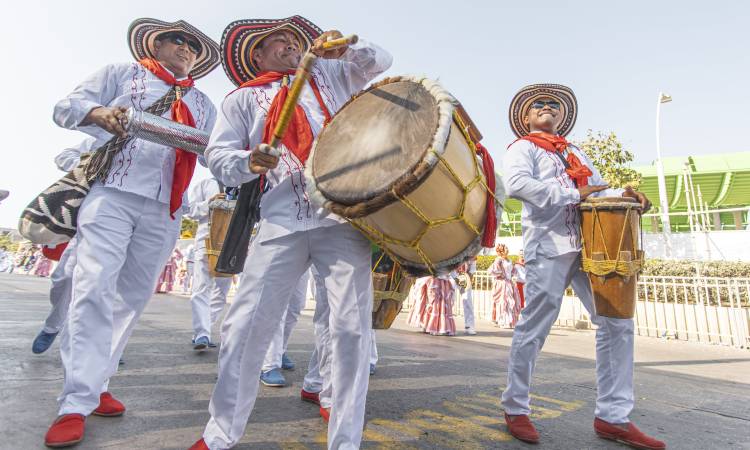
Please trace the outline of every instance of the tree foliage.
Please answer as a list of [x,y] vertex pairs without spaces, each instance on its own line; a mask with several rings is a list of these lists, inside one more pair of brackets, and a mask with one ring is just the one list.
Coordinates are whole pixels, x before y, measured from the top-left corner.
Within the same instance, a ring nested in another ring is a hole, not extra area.
[[603,177],[611,187],[619,188],[629,185],[634,188],[638,188],[640,181],[640,174],[629,167],[629,163],[633,162],[634,156],[630,150],[624,148],[614,132],[605,133],[599,132],[595,134],[592,130],[588,130],[586,139],[576,144],[592,161]]
[[0,234],[0,246],[5,246],[8,251],[15,252],[18,248],[18,243],[12,241],[9,234]]
[[190,239],[194,238],[197,230],[198,222],[190,219],[183,216],[182,219],[180,236],[184,239]]

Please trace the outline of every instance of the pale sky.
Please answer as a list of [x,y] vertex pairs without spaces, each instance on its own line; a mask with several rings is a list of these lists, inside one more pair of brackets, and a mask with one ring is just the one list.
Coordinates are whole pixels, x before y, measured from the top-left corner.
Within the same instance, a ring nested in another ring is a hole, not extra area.
[[[62,175],[53,164],[54,155],[84,139],[84,134],[59,128],[51,121],[53,106],[88,75],[107,63],[132,61],[126,42],[127,27],[134,18],[146,16],[167,20],[185,19],[219,41],[225,25],[239,18],[280,18],[301,13],[324,29],[340,29],[344,34],[355,33],[386,48],[394,57],[394,64],[386,75],[415,74],[437,79],[463,104],[485,137],[483,142],[498,161],[512,138],[506,113],[513,94],[526,83],[553,82],[571,86],[579,100],[579,117],[571,139],[584,137],[587,129],[615,132],[636,155],[636,163],[649,164],[655,157],[655,110],[658,91],[670,93],[675,101],[662,106],[662,151],[664,156],[696,155],[750,150],[745,134],[750,117],[750,90],[748,86],[750,1],[631,1],[627,2],[544,0],[526,2],[486,1],[434,1],[380,0],[375,2],[278,0],[271,2],[233,1],[85,1],[61,2],[30,0],[14,3],[0,19],[0,43],[4,58],[0,79],[3,92],[0,120],[4,154],[0,168],[0,187],[12,193],[0,206],[0,227],[15,227],[21,211],[36,195]],[[218,104],[232,86],[220,67],[196,84]],[[207,169],[199,168],[193,181],[209,177]]]

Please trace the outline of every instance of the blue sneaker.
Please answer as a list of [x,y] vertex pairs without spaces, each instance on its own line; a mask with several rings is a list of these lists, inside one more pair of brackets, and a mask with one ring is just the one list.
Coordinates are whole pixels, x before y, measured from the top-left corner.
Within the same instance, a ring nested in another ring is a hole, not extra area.
[[194,350],[199,351],[205,350],[208,346],[209,345],[209,341],[208,337],[204,336],[202,336],[193,341],[193,346]]
[[43,353],[48,350],[51,345],[54,341],[58,333],[48,333],[42,330],[36,337],[33,342],[32,347],[32,352],[35,354],[39,354]]
[[282,359],[281,368],[285,370],[294,370],[295,366],[295,365],[294,361],[289,358],[285,352],[282,356]]
[[376,365],[371,363],[369,367],[369,373],[370,375],[374,375],[376,372]]
[[286,385],[286,381],[280,370],[278,368],[263,372],[262,372],[260,376],[260,380],[264,385],[272,387],[283,387]]

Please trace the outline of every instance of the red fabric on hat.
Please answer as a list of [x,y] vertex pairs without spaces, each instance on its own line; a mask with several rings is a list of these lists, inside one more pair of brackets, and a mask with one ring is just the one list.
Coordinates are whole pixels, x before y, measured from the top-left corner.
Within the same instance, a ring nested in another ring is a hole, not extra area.
[[[184,193],[188,188],[193,175],[198,155],[181,149],[175,148],[176,155],[170,199],[170,216],[174,219],[174,213],[182,204],[182,198]],[[152,58],[144,58],[138,62],[160,79],[171,86],[190,87],[194,86],[194,80],[190,77],[179,81],[157,61]],[[195,121],[186,103],[179,96],[173,103],[171,109],[171,119],[179,123],[193,127],[195,127]]]
[[42,252],[45,257],[51,260],[55,261],[59,261],[64,251],[68,246],[68,242],[60,244],[53,247],[46,246],[46,245],[42,247]]
[[[567,140],[561,136],[542,132],[540,133],[536,132],[522,137],[518,140],[527,140],[548,151],[553,152],[562,153],[568,148],[569,144]],[[566,168],[566,172],[576,183],[578,187],[588,186],[588,177],[592,175],[592,171],[580,161],[578,157],[573,152],[568,151],[566,159],[571,168]]]

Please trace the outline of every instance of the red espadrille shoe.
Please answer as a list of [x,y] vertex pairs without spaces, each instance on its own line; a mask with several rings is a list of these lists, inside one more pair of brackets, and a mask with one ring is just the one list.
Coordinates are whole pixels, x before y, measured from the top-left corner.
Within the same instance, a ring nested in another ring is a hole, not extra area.
[[124,405],[116,399],[109,392],[105,392],[100,395],[100,404],[91,414],[104,417],[113,417],[120,416],[125,413],[126,409]]
[[301,392],[301,400],[315,404],[319,406],[320,404],[319,397],[319,393],[315,393],[306,391],[307,390],[302,389]]
[[188,450],[210,450],[203,438],[201,438],[191,446]]
[[45,445],[49,447],[57,448],[75,445],[83,440],[85,428],[85,416],[78,414],[67,414],[58,417],[50,427],[45,436]]
[[665,443],[649,436],[642,432],[632,423],[623,424],[624,428],[607,422],[596,417],[594,423],[594,428],[597,435],[602,438],[619,442],[638,449],[653,450],[662,450],[667,448]]
[[327,423],[329,422],[330,412],[330,408],[328,408],[320,407],[319,411],[320,415],[325,422]]
[[509,433],[516,438],[524,442],[535,444],[539,442],[540,438],[539,434],[527,415],[515,415],[511,416],[506,413],[504,416],[508,429]]

